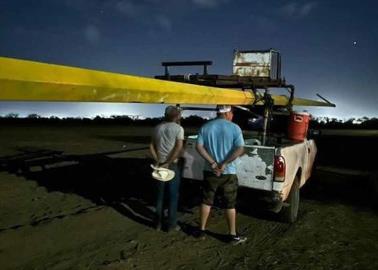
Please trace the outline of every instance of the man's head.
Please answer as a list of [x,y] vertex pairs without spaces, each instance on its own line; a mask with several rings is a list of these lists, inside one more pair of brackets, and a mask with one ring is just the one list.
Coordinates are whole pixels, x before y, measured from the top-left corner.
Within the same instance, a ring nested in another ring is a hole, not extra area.
[[216,110],[217,108],[217,113],[218,117],[221,117],[227,120],[232,121],[233,117],[233,108],[229,105],[217,105]]
[[175,106],[167,106],[165,110],[165,120],[168,122],[179,122],[181,118],[181,109],[179,107]]

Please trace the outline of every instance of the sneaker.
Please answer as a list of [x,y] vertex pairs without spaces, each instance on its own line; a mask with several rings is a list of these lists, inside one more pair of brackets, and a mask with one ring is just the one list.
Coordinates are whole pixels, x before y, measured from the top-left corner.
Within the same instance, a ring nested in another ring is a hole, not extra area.
[[246,241],[247,241],[247,237],[246,237],[239,235],[229,235],[229,242],[230,244],[236,246],[234,245],[238,245]]
[[198,229],[194,232],[193,236],[198,239],[203,240],[206,238],[206,231],[204,230]]

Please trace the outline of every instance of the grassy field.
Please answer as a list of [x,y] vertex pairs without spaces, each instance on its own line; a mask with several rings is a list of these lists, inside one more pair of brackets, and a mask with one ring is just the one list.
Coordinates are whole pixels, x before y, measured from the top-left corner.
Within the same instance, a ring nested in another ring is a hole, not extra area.
[[[146,147],[152,129],[141,127],[104,126],[2,126],[0,132],[0,191],[0,269],[312,269],[378,269],[378,216],[371,203],[371,195],[365,178],[361,176],[344,176],[318,171],[302,191],[299,221],[292,225],[279,222],[273,216],[260,211],[257,204],[245,194],[240,198],[244,203],[239,207],[238,227],[249,239],[244,245],[233,247],[226,244],[223,239],[226,227],[222,211],[215,209],[209,221],[209,236],[203,241],[192,238],[191,231],[197,226],[199,190],[198,184],[183,180],[181,191],[180,216],[182,231],[173,233],[157,232],[152,227],[154,196],[154,182],[150,178],[149,160],[147,150],[141,150],[108,155],[102,153]],[[336,134],[328,135],[318,141],[320,163],[327,165],[349,166],[353,162],[346,158],[344,149],[348,146],[355,155],[359,155],[360,144],[373,150],[378,140],[351,136],[347,141]],[[28,164],[22,163],[23,157],[11,160],[11,156],[43,150],[50,154]],[[359,163],[366,167],[368,156],[354,157]]]
[[333,129],[323,129],[322,131],[321,129],[321,134],[327,136],[339,136],[346,137],[344,136],[351,137],[378,137],[378,130],[373,130],[355,129],[356,130],[346,129],[337,130]]

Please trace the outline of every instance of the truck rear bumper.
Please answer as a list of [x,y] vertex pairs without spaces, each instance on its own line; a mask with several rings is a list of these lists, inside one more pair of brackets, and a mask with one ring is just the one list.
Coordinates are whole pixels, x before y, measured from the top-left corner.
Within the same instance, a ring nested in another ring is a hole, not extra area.
[[253,189],[244,187],[240,187],[239,190],[240,193],[244,195],[241,196],[246,196],[255,200],[257,200],[263,203],[265,209],[277,213],[279,212],[284,205],[283,198],[281,193],[276,191],[269,191]]

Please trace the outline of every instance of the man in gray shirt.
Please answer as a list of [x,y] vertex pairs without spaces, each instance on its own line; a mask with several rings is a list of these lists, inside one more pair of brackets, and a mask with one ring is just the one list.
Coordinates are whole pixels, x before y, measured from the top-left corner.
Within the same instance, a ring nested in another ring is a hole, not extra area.
[[164,209],[163,206],[165,189],[168,189],[168,199],[169,203],[168,210],[168,231],[173,229],[178,230],[179,228],[177,224],[177,210],[179,194],[179,189],[181,178],[181,170],[178,165],[178,158],[180,155],[183,147],[184,133],[183,128],[179,125],[181,117],[181,112],[180,108],[173,106],[168,106],[165,111],[165,117],[164,122],[155,127],[150,145],[150,151],[155,161],[157,166],[167,168],[175,172],[175,176],[172,180],[165,182],[157,181],[156,221],[156,229],[160,230],[162,226]]

